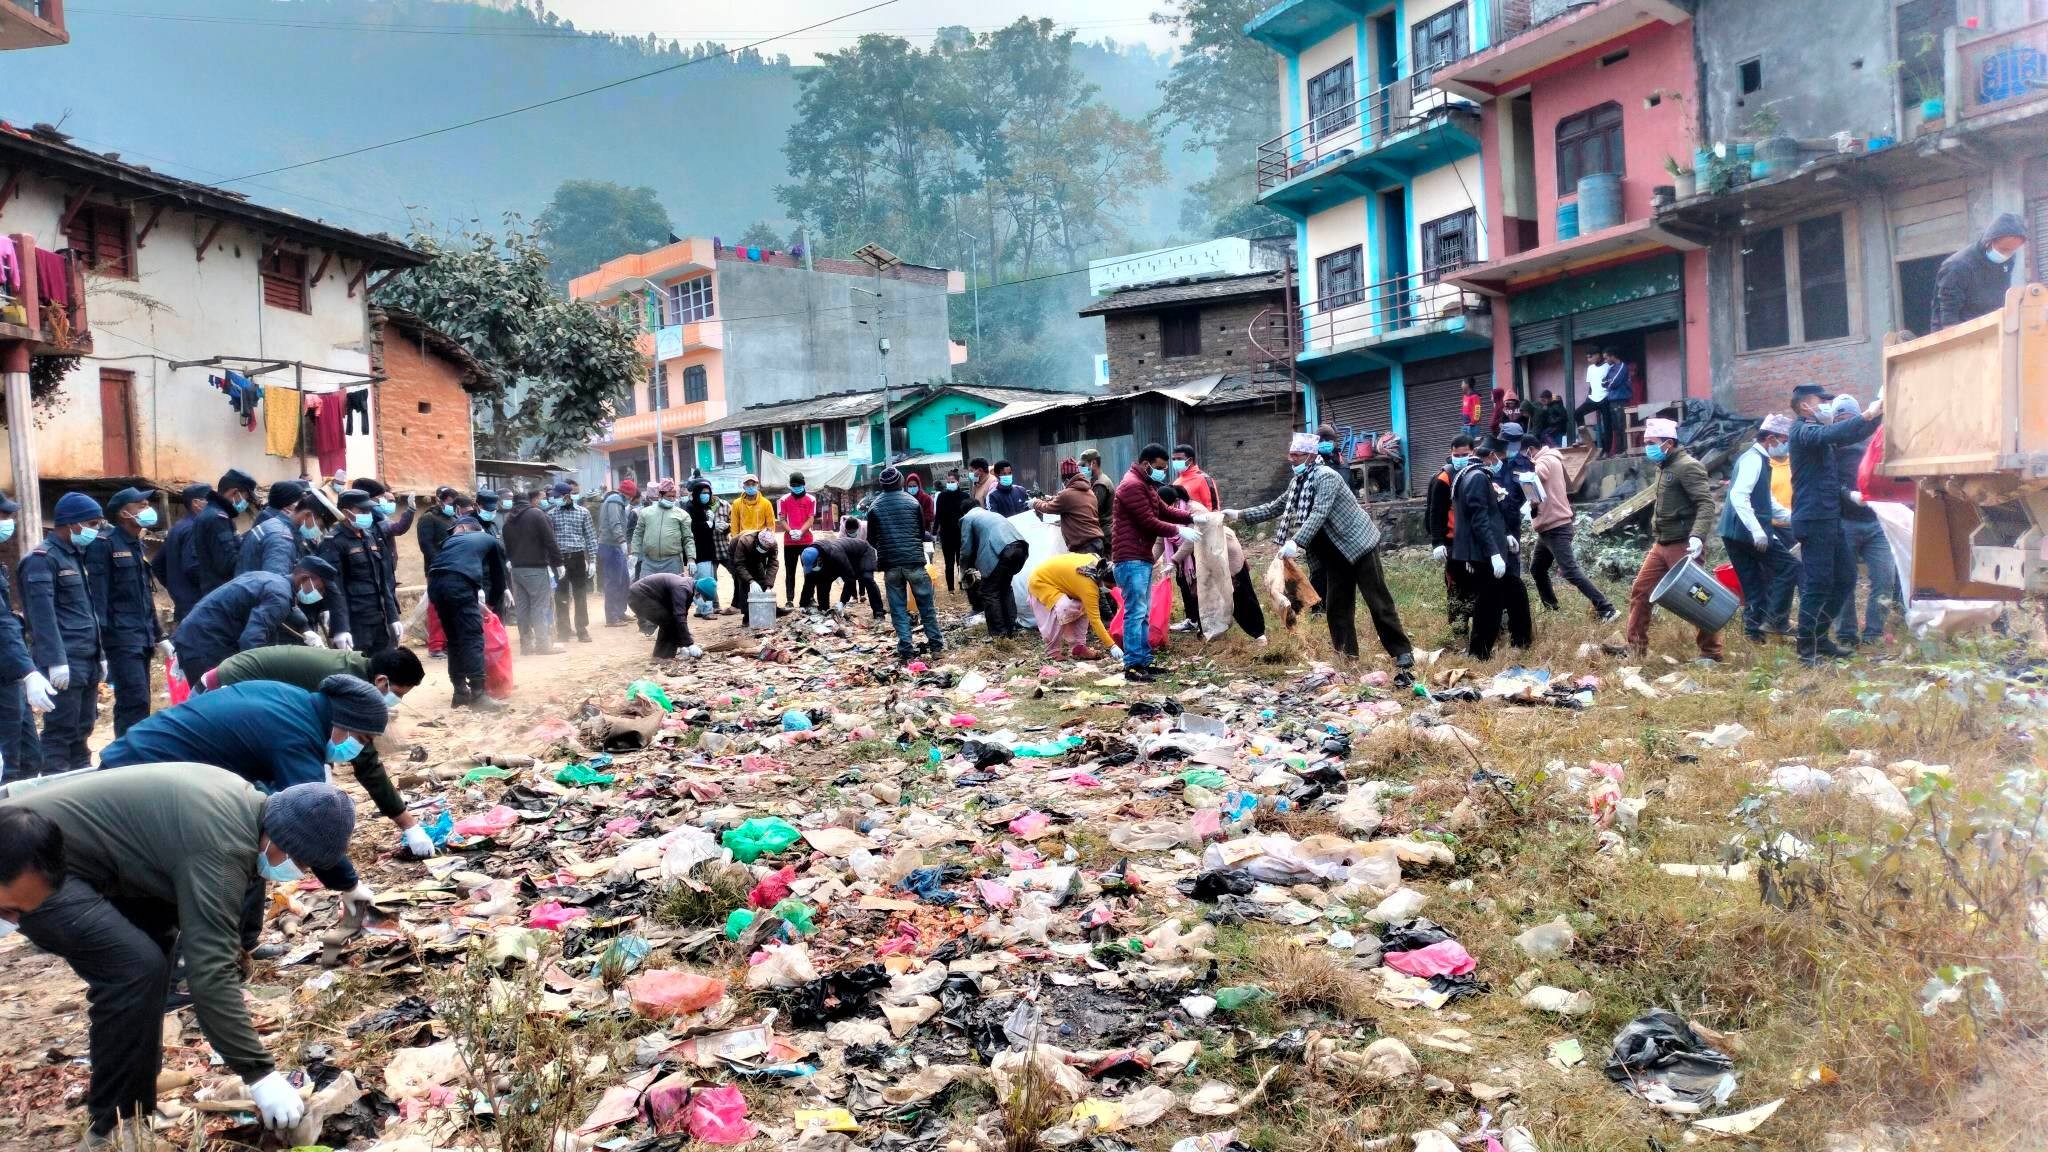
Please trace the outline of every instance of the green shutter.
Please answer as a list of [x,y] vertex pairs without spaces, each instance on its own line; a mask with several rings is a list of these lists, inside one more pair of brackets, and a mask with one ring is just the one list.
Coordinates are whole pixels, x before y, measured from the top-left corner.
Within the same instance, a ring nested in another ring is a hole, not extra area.
[[744,468],[751,471],[756,467],[755,458],[755,441],[752,434],[741,434],[741,462]]
[[711,439],[700,437],[695,440],[697,466],[700,470],[710,471],[716,467],[715,450],[715,444]]
[[824,429],[822,425],[814,424],[806,426],[804,434],[806,449],[806,456],[816,456],[824,454]]

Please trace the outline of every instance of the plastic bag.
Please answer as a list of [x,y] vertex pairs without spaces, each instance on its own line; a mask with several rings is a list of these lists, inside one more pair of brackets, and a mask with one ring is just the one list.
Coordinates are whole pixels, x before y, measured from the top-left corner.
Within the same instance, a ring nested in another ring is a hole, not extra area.
[[1215,639],[1226,631],[1233,621],[1234,592],[1232,571],[1228,560],[1230,544],[1236,541],[1235,533],[1225,526],[1221,515],[1212,513],[1196,517],[1203,538],[1193,546],[1195,561],[1195,585],[1204,639]]
[[500,834],[514,826],[518,821],[517,811],[505,805],[496,805],[486,812],[478,815],[467,817],[454,823],[453,832],[467,837],[490,836]]
[[772,855],[783,851],[800,838],[800,832],[780,817],[749,818],[736,828],[726,831],[721,837],[721,842],[741,863],[752,863],[762,855]]
[[589,913],[586,908],[566,906],[557,901],[546,901],[535,906],[531,911],[528,922],[529,927],[547,930],[558,930],[564,925],[575,920],[587,917]]
[[[1167,645],[1170,632],[1173,601],[1173,583],[1170,565],[1161,564],[1154,567],[1154,577],[1148,609],[1148,642],[1153,649],[1163,648]],[[1117,608],[1107,627],[1111,636],[1122,640],[1124,615],[1121,590],[1112,589],[1109,594]]]
[[645,699],[655,704],[665,712],[674,712],[674,706],[663,687],[654,681],[643,679],[635,681],[628,686],[626,698],[629,703],[636,699]]
[[1515,943],[1525,955],[1534,960],[1545,960],[1563,956],[1571,950],[1575,942],[1575,934],[1568,920],[1561,915],[1550,922],[1534,926],[1515,937]]
[[750,989],[794,989],[819,978],[806,945],[799,943],[766,949],[760,962],[750,966],[746,976],[746,986]]
[[727,1145],[743,1143],[754,1138],[759,1129],[748,1119],[746,1101],[735,1085],[719,1085],[714,1087],[699,1087],[690,1096],[687,1126],[692,1140],[710,1144]]
[[429,605],[425,617],[425,627],[429,652],[437,655],[446,653],[446,637],[435,610]]
[[509,636],[502,622],[494,612],[486,608],[482,610],[485,651],[486,690],[489,695],[501,698],[510,694],[514,687],[514,663]]
[[615,779],[614,775],[600,773],[590,766],[579,763],[571,763],[566,765],[555,774],[554,779],[557,784],[568,786],[594,786],[603,787],[611,785]]
[[656,969],[644,973],[627,982],[626,989],[636,1013],[649,1018],[663,1018],[681,1016],[697,1012],[716,1004],[726,995],[727,987],[725,981],[678,969]]
[[191,693],[189,684],[175,655],[166,660],[166,682],[170,705],[175,706],[183,703],[190,698]]
[[1463,946],[1454,940],[1445,940],[1414,951],[1386,952],[1382,960],[1387,966],[1405,974],[1421,977],[1444,975],[1464,975],[1476,969],[1476,961]]

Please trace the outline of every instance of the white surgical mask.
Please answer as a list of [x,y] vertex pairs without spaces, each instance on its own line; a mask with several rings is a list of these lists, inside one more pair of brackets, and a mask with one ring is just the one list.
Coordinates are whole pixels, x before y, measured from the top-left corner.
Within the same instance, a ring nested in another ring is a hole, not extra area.
[[11,519],[0,522],[0,544],[12,539],[17,526],[16,521]]
[[154,526],[158,521],[158,515],[154,508],[145,507],[136,514],[136,521],[139,526],[145,528]]
[[2015,252],[2004,252],[1994,249],[1986,249],[1985,256],[1992,262],[2002,265],[2010,262],[2014,258]]
[[4,919],[0,919],[0,939],[4,939],[18,930],[18,925],[12,921]]

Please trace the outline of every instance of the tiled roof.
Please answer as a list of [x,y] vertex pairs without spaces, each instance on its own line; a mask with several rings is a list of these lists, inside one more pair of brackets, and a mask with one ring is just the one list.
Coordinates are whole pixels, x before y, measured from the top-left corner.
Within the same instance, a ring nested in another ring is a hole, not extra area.
[[1130,289],[1114,293],[1093,302],[1079,311],[1078,315],[1085,317],[1123,311],[1153,308],[1196,302],[1285,292],[1285,272],[1261,272],[1230,278]]

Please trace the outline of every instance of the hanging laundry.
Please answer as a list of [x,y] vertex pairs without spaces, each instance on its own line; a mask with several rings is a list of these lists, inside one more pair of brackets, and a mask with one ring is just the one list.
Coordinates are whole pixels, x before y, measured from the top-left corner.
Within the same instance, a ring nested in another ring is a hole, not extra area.
[[300,390],[278,386],[265,386],[263,393],[267,454],[280,457],[292,457],[298,455],[303,409],[302,396]]
[[331,476],[342,472],[345,468],[344,423],[344,398],[339,392],[306,397],[305,405],[312,421],[312,442],[321,474]]
[[370,423],[369,400],[370,390],[366,387],[348,391],[346,400],[345,411],[346,416],[344,430],[346,434],[352,435],[357,434],[357,417],[361,419],[361,434],[369,434],[372,430]]
[[68,309],[70,302],[70,286],[67,266],[60,253],[38,249],[35,253],[36,272],[38,279],[38,300]]
[[256,426],[256,411],[261,399],[261,386],[237,372],[230,370],[224,376],[208,376],[208,384],[227,396],[232,411],[237,414],[239,423],[246,429],[253,430]]
[[12,237],[0,236],[0,289],[17,295],[25,283],[22,272],[16,241]]

